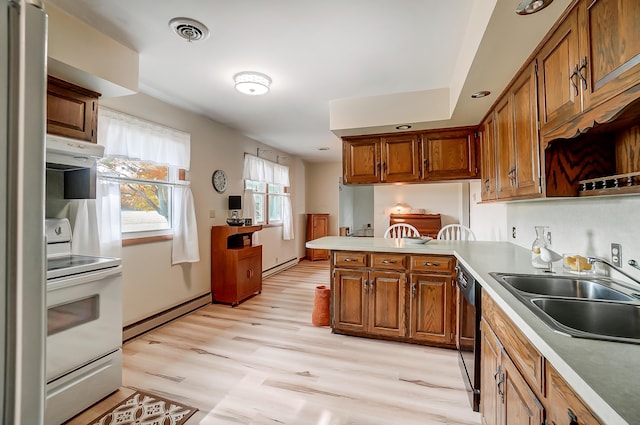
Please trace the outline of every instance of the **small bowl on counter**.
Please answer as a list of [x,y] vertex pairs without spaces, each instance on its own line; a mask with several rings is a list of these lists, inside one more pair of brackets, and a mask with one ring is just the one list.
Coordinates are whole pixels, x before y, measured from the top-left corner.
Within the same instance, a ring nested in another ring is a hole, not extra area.
[[242,226],[245,224],[245,220],[242,218],[236,218],[232,217],[226,219],[227,224],[231,226]]

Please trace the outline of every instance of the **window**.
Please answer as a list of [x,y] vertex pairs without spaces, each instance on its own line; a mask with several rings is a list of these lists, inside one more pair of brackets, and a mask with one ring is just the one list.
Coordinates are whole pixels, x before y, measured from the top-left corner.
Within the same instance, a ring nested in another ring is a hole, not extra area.
[[255,204],[255,212],[256,224],[261,224],[280,225],[283,221],[283,197],[289,197],[286,186],[251,180],[245,180],[245,190],[252,190]]
[[110,157],[101,159],[98,163],[98,171],[102,177],[117,180],[120,188],[121,220],[121,232],[130,236],[139,232],[154,232],[154,234],[164,234],[171,230],[172,189],[178,173],[176,167],[154,164],[149,162]]

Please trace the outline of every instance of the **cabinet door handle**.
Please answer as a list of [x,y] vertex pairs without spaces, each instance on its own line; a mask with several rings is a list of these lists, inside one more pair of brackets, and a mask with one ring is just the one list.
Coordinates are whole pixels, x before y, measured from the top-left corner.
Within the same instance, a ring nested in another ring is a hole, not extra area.
[[253,270],[251,269],[247,269],[247,270],[246,274],[247,278],[251,278],[253,275]]
[[570,425],[579,425],[579,422],[577,417],[571,409],[569,409],[567,410],[569,421],[570,421]]
[[385,259],[380,262],[383,264],[396,264],[397,262],[397,260],[389,260]]
[[416,283],[412,283],[411,288],[411,298],[415,298],[417,289],[417,287]]
[[354,258],[347,258],[349,257],[343,259],[344,262],[353,262],[358,260]]
[[428,159],[424,159],[423,166],[423,167],[425,171],[425,174],[428,169]]
[[433,266],[437,267],[440,266],[440,263],[436,262],[430,263],[432,262],[424,262],[423,265],[426,266]]
[[575,65],[575,67],[572,73],[569,78],[570,81],[575,91],[575,96],[578,96],[579,94],[579,90],[577,85],[574,81],[574,76],[575,78],[576,74],[579,74],[578,65]]
[[582,70],[587,68],[587,58],[585,55],[582,60],[580,66],[580,67],[577,71],[578,76],[582,82],[583,88],[583,90],[587,90],[587,80],[585,76],[583,75]]

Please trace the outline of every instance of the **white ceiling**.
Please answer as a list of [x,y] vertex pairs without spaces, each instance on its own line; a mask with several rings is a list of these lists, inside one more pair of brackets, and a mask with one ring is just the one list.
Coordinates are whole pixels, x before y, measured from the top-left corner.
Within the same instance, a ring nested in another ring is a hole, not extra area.
[[[570,0],[558,0],[538,14],[527,17],[518,16],[513,12],[519,0],[180,0],[49,0],[55,5],[140,54],[140,91],[204,115],[229,126],[256,140],[309,161],[337,161],[341,157],[340,139],[329,130],[330,101],[452,88],[452,119],[432,123],[418,123],[414,128],[477,124],[501,91],[566,6]],[[239,93],[233,87],[233,75],[246,69],[268,74],[273,80],[270,94],[253,98]],[[204,23],[212,33],[207,40],[189,43],[172,32],[167,24],[173,17],[188,17]],[[494,95],[481,101],[471,101],[470,92],[489,89]],[[368,129],[353,129],[350,133],[365,133]]]

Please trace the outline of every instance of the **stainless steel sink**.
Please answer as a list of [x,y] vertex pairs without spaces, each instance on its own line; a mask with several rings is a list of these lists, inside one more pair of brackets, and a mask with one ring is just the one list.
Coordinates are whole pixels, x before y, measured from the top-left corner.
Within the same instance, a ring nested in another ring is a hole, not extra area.
[[624,284],[608,277],[593,276],[585,279],[566,275],[553,276],[504,273],[490,273],[494,278],[513,294],[538,317],[556,332],[575,337],[640,344],[640,300],[637,293]]
[[[574,336],[627,342],[640,343],[640,305],[627,303],[605,302],[571,299],[547,298],[533,298],[530,302],[545,315],[554,321],[551,325],[561,331]],[[541,316],[545,322],[550,323]]]
[[497,274],[497,279],[517,290],[531,294],[559,297],[566,297],[603,300],[632,301],[635,298],[605,285],[605,280],[601,282],[594,279],[581,279],[568,276],[521,275],[507,275]]

